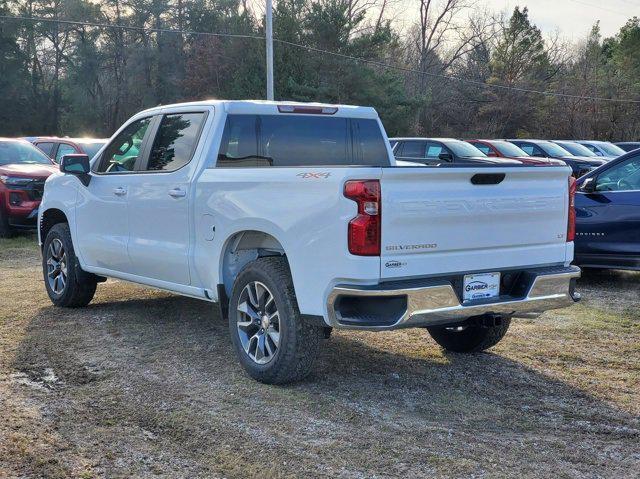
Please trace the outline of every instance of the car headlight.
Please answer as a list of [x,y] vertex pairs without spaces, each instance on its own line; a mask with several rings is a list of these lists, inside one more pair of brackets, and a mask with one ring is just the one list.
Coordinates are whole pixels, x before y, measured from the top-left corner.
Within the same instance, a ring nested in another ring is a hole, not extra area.
[[33,182],[34,180],[30,178],[14,177],[4,175],[0,175],[0,182],[1,182],[8,186],[18,187],[22,186],[26,186]]

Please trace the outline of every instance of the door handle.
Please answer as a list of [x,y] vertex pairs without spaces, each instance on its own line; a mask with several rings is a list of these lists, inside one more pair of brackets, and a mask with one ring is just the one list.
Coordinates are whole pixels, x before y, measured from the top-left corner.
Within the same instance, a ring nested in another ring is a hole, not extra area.
[[177,187],[170,190],[169,191],[169,195],[174,198],[186,197],[186,191],[180,188],[177,188]]
[[121,187],[116,187],[115,189],[114,187],[113,193],[118,196],[122,196],[126,195],[127,192],[125,188]]

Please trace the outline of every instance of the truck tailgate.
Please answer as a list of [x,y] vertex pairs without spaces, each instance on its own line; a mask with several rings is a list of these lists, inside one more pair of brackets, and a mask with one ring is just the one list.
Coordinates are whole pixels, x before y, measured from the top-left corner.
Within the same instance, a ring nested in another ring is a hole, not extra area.
[[571,169],[560,167],[485,167],[441,168],[384,168],[381,181],[382,199],[382,245],[381,278],[386,279],[477,271],[493,271],[520,267],[564,263],[567,255],[566,237],[568,214],[568,177]]

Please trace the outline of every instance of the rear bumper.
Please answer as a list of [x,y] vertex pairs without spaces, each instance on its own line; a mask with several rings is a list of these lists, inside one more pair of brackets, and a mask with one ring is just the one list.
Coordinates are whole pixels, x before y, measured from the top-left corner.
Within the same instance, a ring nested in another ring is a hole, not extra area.
[[570,266],[528,270],[518,272],[518,278],[510,288],[509,293],[490,299],[462,302],[453,281],[448,278],[439,278],[416,281],[405,281],[373,286],[357,286],[339,285],[332,290],[327,301],[328,320],[331,326],[345,329],[388,330],[402,328],[454,324],[471,317],[489,314],[528,317],[534,317],[547,310],[567,307],[579,300],[579,295],[574,291],[576,279],[580,277],[580,267]]

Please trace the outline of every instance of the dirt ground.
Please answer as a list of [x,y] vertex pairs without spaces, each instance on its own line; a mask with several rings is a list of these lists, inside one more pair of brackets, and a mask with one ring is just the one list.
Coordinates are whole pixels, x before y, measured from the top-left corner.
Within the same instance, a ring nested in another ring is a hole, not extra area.
[[585,300],[571,309],[548,313],[536,320],[516,320],[504,340],[488,353],[472,355],[444,354],[422,329],[383,333],[337,332],[326,343],[314,375],[303,383],[285,387],[265,386],[248,379],[234,357],[226,330],[213,305],[115,281],[99,285],[95,301],[84,310],[53,309],[45,294],[35,237],[21,237],[0,243],[0,477],[225,477],[229,478],[314,477],[640,477],[640,274],[620,272],[588,272],[579,284]]

